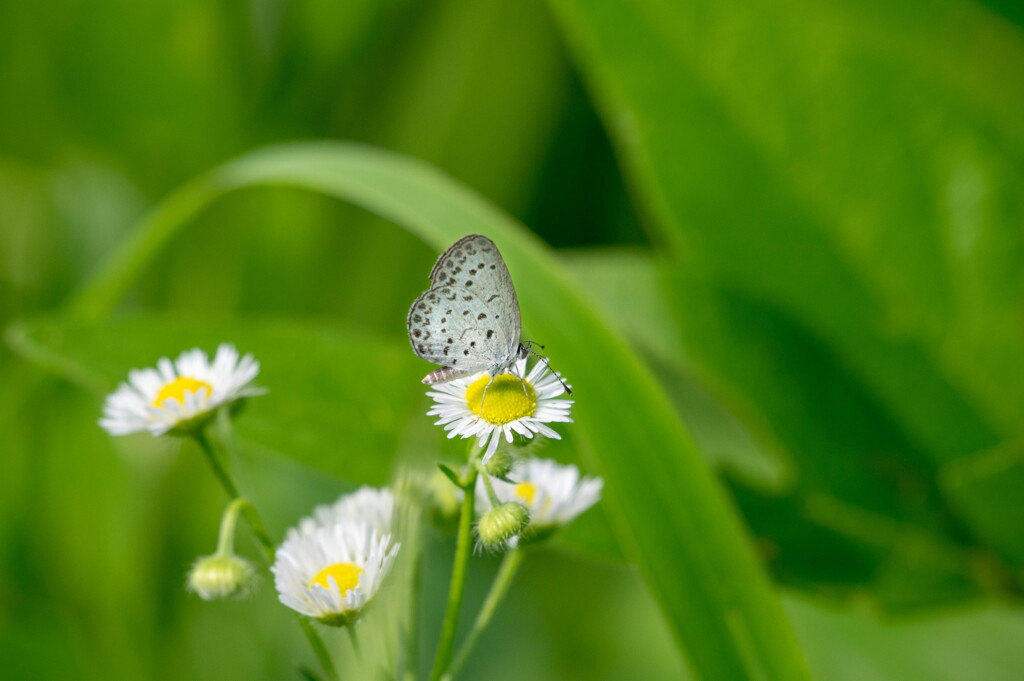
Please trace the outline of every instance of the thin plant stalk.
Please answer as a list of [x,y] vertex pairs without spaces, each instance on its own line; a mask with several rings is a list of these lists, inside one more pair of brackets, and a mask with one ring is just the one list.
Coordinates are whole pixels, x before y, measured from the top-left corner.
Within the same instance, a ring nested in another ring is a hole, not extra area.
[[331,680],[336,680],[340,679],[330,654],[323,640],[315,628],[311,620],[300,615],[297,619],[319,662],[327,678]]
[[[250,501],[239,496],[237,487],[204,431],[200,429],[193,436],[198,445],[205,455],[215,476],[232,500],[232,506],[238,504],[259,543],[269,564],[273,564],[275,557],[274,544],[266,530],[258,511]],[[320,635],[312,624],[307,618],[299,616],[298,621],[327,678],[332,680],[340,678],[329,652]],[[222,519],[221,536],[223,542],[224,522]]]
[[218,538],[218,542],[216,555],[224,556],[233,554],[235,530],[239,513],[249,504],[248,500],[242,497],[238,497],[233,500],[226,510],[222,518]]
[[447,671],[452,658],[460,613],[464,596],[469,560],[471,556],[473,543],[472,530],[475,497],[474,493],[478,472],[475,460],[479,453],[480,448],[474,445],[462,487],[464,493],[457,536],[456,550],[447,605],[438,647],[430,677],[430,681],[440,681]]
[[423,562],[422,552],[417,552],[415,558],[410,579],[410,587],[408,593],[408,629],[406,633],[406,651],[404,669],[404,677],[406,681],[411,681],[415,678],[418,659],[419,638],[420,594],[422,584]]
[[455,657],[448,673],[443,677],[443,681],[451,681],[458,673],[467,660],[484,629],[488,626],[495,612],[507,593],[525,557],[525,551],[515,548],[506,553],[490,589],[471,629]]
[[352,648],[357,659],[361,660],[362,658],[361,648],[358,636],[355,627],[355,623],[352,623],[345,627],[349,636]]
[[206,434],[205,429],[201,428],[193,433],[194,439],[206,457],[213,473],[230,498],[233,499],[240,497],[237,487],[215,451]]

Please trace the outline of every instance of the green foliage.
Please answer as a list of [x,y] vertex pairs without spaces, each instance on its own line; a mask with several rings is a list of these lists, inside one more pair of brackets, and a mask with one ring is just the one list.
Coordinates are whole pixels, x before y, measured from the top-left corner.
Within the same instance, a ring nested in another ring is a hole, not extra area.
[[[753,7],[714,3],[686,8],[658,2],[617,3],[558,0],[564,26],[597,93],[658,239],[668,247],[658,267],[693,365],[730,405],[785,450],[800,474],[785,499],[739,490],[739,499],[783,575],[839,587],[876,584],[871,593],[887,607],[902,608],[975,596],[978,590],[993,587],[1019,593],[1022,536],[994,510],[1007,507],[1020,470],[1016,458],[1003,456],[995,468],[967,463],[999,443],[1018,440],[1023,382],[1021,309],[1023,240],[1013,226],[1024,214],[1020,164],[1024,134],[1019,115],[1024,54],[1018,34],[963,2],[898,9],[860,3]],[[816,561],[802,548],[824,541],[833,548]],[[983,51],[969,36],[989,36]],[[980,478],[953,471],[985,469]]]
[[[1016,4],[999,1],[764,3],[571,0],[282,2],[72,3],[0,5],[0,89],[11,104],[0,111],[0,317],[5,328],[0,395],[0,653],[14,676],[37,678],[297,678],[316,665],[266,583],[254,601],[208,605],[186,597],[181,581],[194,556],[210,553],[223,500],[193,447],[139,435],[112,441],[96,426],[103,396],[134,367],[227,340],[257,357],[267,395],[247,401],[230,442],[246,493],[259,502],[272,536],[352,484],[386,482],[401,459],[429,466],[463,455],[429,423],[419,378],[429,368],[409,353],[401,321],[438,251],[467,232],[484,231],[501,245],[520,294],[527,337],[540,342],[577,389],[576,421],[544,453],[607,476],[607,500],[557,537],[563,551],[532,555],[464,673],[464,678],[657,679],[803,678],[802,657],[817,679],[893,680],[1015,679],[1021,666],[1019,602],[1024,585],[1024,520],[1016,510],[1024,477],[1024,325],[1024,202],[1024,24]],[[433,566],[426,572],[422,622],[439,622],[447,571]],[[424,539],[428,565],[446,566],[451,551],[443,527]],[[492,565],[479,558],[470,573],[469,600],[482,596]],[[349,679],[362,677],[344,642],[329,639]],[[383,637],[367,642],[368,655],[390,655]],[[765,572],[788,590],[785,612]],[[356,140],[277,144],[285,139]]]

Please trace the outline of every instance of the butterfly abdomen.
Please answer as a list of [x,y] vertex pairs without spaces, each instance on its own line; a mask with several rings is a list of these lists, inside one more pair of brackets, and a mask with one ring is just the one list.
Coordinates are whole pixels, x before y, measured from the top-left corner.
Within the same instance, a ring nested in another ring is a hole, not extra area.
[[443,367],[430,373],[422,379],[422,383],[429,385],[446,382],[467,376],[476,372],[472,371],[462,370],[455,367]]

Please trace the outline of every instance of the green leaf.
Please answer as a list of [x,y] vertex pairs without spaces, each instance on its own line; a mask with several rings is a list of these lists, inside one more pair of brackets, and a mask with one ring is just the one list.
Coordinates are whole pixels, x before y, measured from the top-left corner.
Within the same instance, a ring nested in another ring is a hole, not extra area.
[[[694,283],[683,288],[691,294],[680,306],[685,316],[686,346],[704,361],[722,367],[719,378],[742,389],[750,404],[725,389],[717,400],[699,384],[684,350],[684,338],[659,328],[672,325],[676,314],[669,305],[652,258],[642,253],[603,252],[575,254],[567,261],[573,274],[595,295],[612,320],[642,348],[664,347],[648,353],[669,394],[684,392],[704,398],[674,400],[702,452],[727,474],[739,504],[778,580],[828,596],[870,599],[881,609],[903,611],[972,598],[994,583],[1013,591],[1012,571],[987,547],[968,542],[957,529],[954,509],[943,507],[933,468],[899,434],[876,400],[840,367],[815,338],[807,338],[785,318],[741,297],[707,292],[701,298]],[[780,459],[798,464],[800,476],[769,474]],[[724,405],[751,424],[747,430],[739,426]],[[993,512],[1007,497],[997,494],[989,500]],[[808,405],[816,405],[816,418],[807,418]],[[686,275],[670,270],[663,281]],[[772,456],[767,453],[782,446],[788,449]],[[675,337],[678,348],[665,341]],[[885,451],[885,460],[873,452]],[[826,385],[819,378],[830,375]]]
[[456,487],[463,488],[463,484],[460,479],[458,474],[451,468],[443,463],[439,463],[438,468]]
[[[555,0],[563,28],[587,77],[656,235],[667,246],[675,302],[694,362],[780,432],[779,412],[829,425],[837,407],[848,412],[834,437],[842,450],[882,461],[896,449],[894,479],[909,467],[926,474],[925,498],[891,514],[947,512],[935,494],[935,469],[1021,435],[1024,406],[1024,328],[1019,321],[1024,295],[1024,232],[1024,163],[1024,41],[1020,33],[969,3],[953,0],[927,5],[842,1],[825,5],[804,0],[782,7],[765,1],[736,4]],[[816,375],[796,356],[777,361],[741,316],[772,317],[813,352]],[[1024,554],[1024,534],[994,531],[975,503],[964,500],[962,521],[1006,556]],[[780,434],[803,465],[851,465],[833,449]],[[717,336],[689,320],[692,299],[706,299],[710,314],[730,318]],[[747,375],[760,361],[789,383],[774,388],[761,377]],[[793,369],[806,374],[790,381]]]
[[[268,394],[248,399],[236,421],[237,436],[247,444],[298,460],[350,482],[381,484],[389,481],[399,440],[411,407],[421,399],[421,390],[407,378],[417,372],[415,359],[404,344],[363,333],[278,321],[228,323],[157,317],[137,317],[99,323],[58,318],[38,319],[12,327],[8,332],[9,343],[24,356],[49,367],[102,396],[127,378],[129,369],[154,365],[159,357],[175,357],[187,348],[198,347],[211,354],[220,342],[232,342],[242,353],[253,353],[262,369],[254,384],[270,388]],[[132,437],[151,439],[148,433]],[[97,403],[97,421],[101,414]]]
[[744,426],[699,380],[689,357],[673,310],[652,254],[634,250],[603,249],[598,251],[573,251],[564,259],[570,272],[581,288],[587,291],[606,316],[646,359],[690,431],[699,451],[719,469],[760,488],[783,489],[791,485],[793,472],[791,461],[764,437],[758,443],[750,429]]
[[[88,319],[105,317],[165,244],[181,230],[186,220],[227,191],[253,185],[287,185],[322,192],[358,204],[405,227],[441,250],[467,233],[484,232],[498,243],[516,282],[526,329],[546,345],[550,354],[577,389],[574,433],[606,482],[606,500],[610,519],[629,557],[638,563],[694,668],[706,679],[802,679],[808,674],[772,587],[759,565],[733,506],[696,450],[655,379],[567,277],[557,259],[519,225],[424,164],[355,144],[305,143],[263,149],[240,158],[195,181],[157,208],[79,297],[72,311]],[[425,276],[431,263],[423,262]]]
[[950,610],[931,617],[900,620],[884,620],[867,611],[850,608],[823,607],[820,603],[796,596],[787,598],[786,606],[806,647],[812,668],[818,678],[833,681],[959,681],[966,678],[1006,681],[1017,678],[1024,662],[1024,650],[1019,644],[1024,628],[1018,611],[996,603],[985,603],[976,608]]
[[[986,450],[950,463],[940,470],[939,477],[943,490],[952,498],[960,509],[974,521],[974,528],[980,538],[993,546],[1005,547],[1006,557],[1018,565],[1024,565],[1024,543],[1020,539],[1024,529],[1024,518],[1022,514],[1006,511],[1019,503],[1021,491],[1024,487],[1024,445],[1018,441],[1005,443],[990,450]],[[1014,587],[1019,595],[1024,590],[1024,578],[1018,578]]]

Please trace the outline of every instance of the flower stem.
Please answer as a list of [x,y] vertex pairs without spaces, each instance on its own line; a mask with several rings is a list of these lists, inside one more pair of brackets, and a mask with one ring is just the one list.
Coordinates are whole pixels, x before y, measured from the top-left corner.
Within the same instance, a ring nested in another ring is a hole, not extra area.
[[495,492],[489,475],[483,469],[482,471],[483,465],[477,467],[479,468],[481,474],[487,496],[492,508],[496,508],[502,505],[501,501],[497,496]]
[[346,627],[355,656],[358,660],[362,659],[361,649],[358,636],[355,630],[355,622]]
[[419,656],[420,609],[423,566],[423,560],[422,549],[415,554],[408,596],[408,607],[407,614],[409,625],[406,634],[405,648],[404,675],[406,680],[415,679]]
[[240,497],[233,500],[226,509],[222,517],[219,533],[216,555],[223,556],[233,554],[235,528],[239,511],[249,503],[245,498]]
[[274,562],[274,544],[266,530],[261,518],[253,504],[239,495],[238,489],[207,436],[203,430],[199,430],[194,435],[195,440],[204,453],[215,475],[227,494],[238,504],[253,532],[260,544],[270,564]]
[[[444,675],[451,661],[463,598],[472,546],[472,526],[475,496],[474,492],[478,473],[475,461],[471,460],[464,481],[462,506],[457,537],[456,551],[445,617],[430,680],[439,681]],[[476,459],[474,454],[471,459]]]
[[204,452],[214,474],[230,498],[234,499],[240,496],[238,490],[233,481],[214,450],[203,429],[198,429],[192,435],[200,448]]
[[449,681],[456,676],[470,654],[483,630],[488,626],[497,608],[507,593],[522,562],[525,557],[525,552],[520,549],[512,549],[506,553],[489,592],[466,639],[457,653],[448,673],[444,676],[445,681]]
[[340,679],[329,652],[321,637],[310,620],[305,617],[299,616],[298,620],[327,678],[333,681]]
[[[204,431],[200,429],[192,435],[200,448],[204,452],[214,474],[226,492],[233,500],[222,520],[218,545],[218,550],[223,547],[225,540],[225,532],[233,536],[236,515],[240,510],[260,544],[268,563],[273,565],[275,557],[275,546],[269,535],[255,506],[246,499],[239,496],[238,489]],[[338,674],[328,651],[321,637],[309,620],[300,616],[298,620],[305,635],[328,679],[333,680],[339,679]]]

